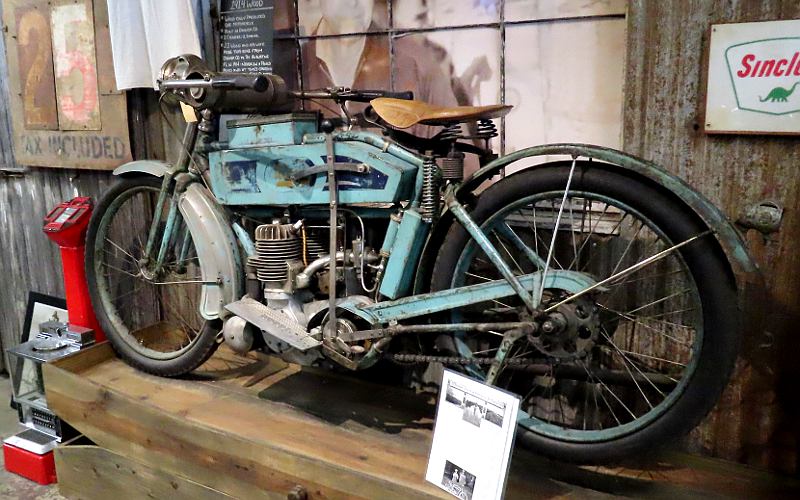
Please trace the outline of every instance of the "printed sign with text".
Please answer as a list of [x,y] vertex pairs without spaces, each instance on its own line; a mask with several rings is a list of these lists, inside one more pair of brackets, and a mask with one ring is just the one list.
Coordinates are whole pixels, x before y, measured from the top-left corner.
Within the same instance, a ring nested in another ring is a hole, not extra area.
[[710,133],[800,133],[800,63],[800,20],[713,25],[711,31],[706,109],[705,130]]

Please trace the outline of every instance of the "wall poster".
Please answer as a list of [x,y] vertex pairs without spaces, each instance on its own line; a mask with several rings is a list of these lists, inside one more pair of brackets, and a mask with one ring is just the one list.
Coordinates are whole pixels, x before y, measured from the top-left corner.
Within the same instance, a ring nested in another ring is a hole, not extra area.
[[101,169],[110,169],[131,160],[126,98],[124,94],[113,90],[113,66],[111,58],[106,2],[101,0],[3,0],[3,20],[9,76],[10,104],[16,160],[19,165]]
[[796,90],[800,82],[800,20],[774,21],[712,25],[709,52],[705,126],[706,133],[751,133],[800,134],[800,90]]

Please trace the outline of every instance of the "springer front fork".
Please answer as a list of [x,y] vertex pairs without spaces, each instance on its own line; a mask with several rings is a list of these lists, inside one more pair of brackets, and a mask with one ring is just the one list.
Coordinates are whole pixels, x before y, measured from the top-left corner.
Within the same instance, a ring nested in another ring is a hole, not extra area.
[[[175,178],[188,172],[191,159],[198,135],[198,122],[189,122],[186,127],[178,159],[173,170],[164,174],[161,186],[154,211],[154,216],[148,235],[144,253],[139,263],[141,268],[154,277],[162,273],[167,255],[172,244],[179,245],[176,257],[178,263],[185,262],[191,241],[191,235],[187,225],[182,222],[178,204],[179,199],[175,191],[176,187]],[[169,203],[167,218],[162,229],[161,216],[167,203]],[[172,240],[177,233],[176,241]]]

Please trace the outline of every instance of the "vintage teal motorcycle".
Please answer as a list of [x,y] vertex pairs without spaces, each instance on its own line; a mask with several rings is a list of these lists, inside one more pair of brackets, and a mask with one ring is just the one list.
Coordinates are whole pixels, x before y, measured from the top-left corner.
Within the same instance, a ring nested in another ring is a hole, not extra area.
[[[510,105],[444,108],[412,100],[410,94],[341,88],[291,92],[278,76],[214,73],[198,57],[186,55],[166,61],[160,81],[163,100],[183,103],[198,119],[187,124],[178,162],[134,161],[116,169],[119,180],[98,203],[88,232],[86,268],[90,292],[100,323],[119,355],[136,368],[163,376],[178,376],[198,368],[223,341],[240,354],[260,348],[295,363],[364,370],[386,360],[420,371],[431,362],[440,364],[519,395],[518,442],[551,457],[580,462],[601,462],[643,451],[687,433],[710,410],[726,384],[736,358],[740,321],[740,276],[756,271],[738,234],[718,209],[680,180],[652,164],[613,149],[581,144],[557,144],[531,147],[500,158],[488,146],[498,132],[492,120],[507,114]],[[303,99],[324,100],[341,108],[342,118],[325,119],[317,112],[290,111]],[[464,178],[465,156],[477,157],[480,169]],[[408,132],[422,124],[437,132],[428,139]],[[349,112],[350,101],[366,107],[357,114]],[[219,120],[227,112],[240,116]]]

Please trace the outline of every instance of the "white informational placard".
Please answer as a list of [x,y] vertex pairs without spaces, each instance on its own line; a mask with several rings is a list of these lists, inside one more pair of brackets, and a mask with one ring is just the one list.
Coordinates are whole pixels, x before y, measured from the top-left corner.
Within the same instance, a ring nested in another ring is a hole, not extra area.
[[710,42],[705,125],[705,131],[711,133],[774,133],[795,134],[800,133],[800,41],[800,20],[777,21],[712,25]]
[[438,404],[432,445],[425,479],[463,500],[502,499],[513,446],[520,400],[517,395],[509,393],[449,370],[444,370]]

